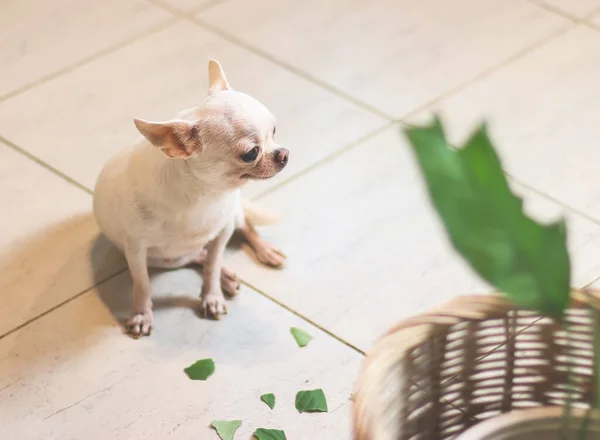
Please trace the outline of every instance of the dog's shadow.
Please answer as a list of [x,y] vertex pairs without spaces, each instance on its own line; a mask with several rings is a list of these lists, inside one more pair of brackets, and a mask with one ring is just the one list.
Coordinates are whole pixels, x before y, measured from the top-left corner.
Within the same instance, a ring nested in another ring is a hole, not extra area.
[[[150,337],[158,349],[164,352],[175,350],[185,350],[191,347],[203,348],[211,352],[218,352],[224,350],[227,354],[222,356],[221,362],[235,364],[241,362],[248,364],[261,361],[261,351],[271,351],[278,336],[273,333],[272,309],[273,305],[270,301],[247,288],[242,287],[239,296],[226,302],[230,313],[218,321],[207,319],[203,316],[199,294],[203,285],[200,267],[191,266],[173,270],[150,270],[155,329]],[[126,323],[131,311],[132,303],[132,282],[128,269],[122,269],[118,275],[108,280],[98,280],[95,290],[99,298],[125,333]],[[241,246],[242,240],[236,236],[226,252],[234,252]],[[99,236],[90,253],[95,254],[94,247],[105,247],[105,237]]]
[[[214,334],[216,339],[227,340],[237,345],[236,340],[248,333],[246,329],[250,327],[254,331],[252,344],[246,340],[243,345],[267,348],[273,341],[270,319],[267,315],[263,315],[265,306],[257,306],[256,302],[270,302],[248,288],[242,288],[238,297],[227,299],[229,313],[218,322],[204,316],[201,305],[200,294],[202,286],[201,267],[193,265],[173,270],[150,269],[155,330],[150,337],[157,343],[172,346],[181,344],[180,348],[192,343],[194,338],[203,339],[206,344],[205,333]],[[132,295],[133,287],[130,275],[123,259],[123,266],[118,274],[109,280],[98,278],[95,289],[96,293],[113,318],[121,327],[122,332],[126,335],[126,324],[132,309]],[[233,235],[225,254],[231,254],[245,247],[241,237]],[[90,252],[90,256],[98,254],[98,249],[104,249],[107,245],[107,239],[100,234]],[[93,273],[102,274],[100,269]],[[93,263],[97,259],[90,257]]]

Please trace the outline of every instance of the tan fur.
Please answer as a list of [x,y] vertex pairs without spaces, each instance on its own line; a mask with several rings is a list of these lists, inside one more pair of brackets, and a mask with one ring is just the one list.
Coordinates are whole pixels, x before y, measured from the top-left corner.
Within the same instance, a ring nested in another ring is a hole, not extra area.
[[246,221],[254,225],[259,226],[266,226],[278,222],[279,218],[276,216],[267,212],[263,209],[259,207],[247,200],[243,200],[242,203],[243,210]]
[[248,95],[232,90],[220,65],[215,61],[209,61],[209,92],[204,106],[182,112],[173,120],[155,123],[135,118],[135,125],[144,138],[133,147],[123,151],[108,161],[98,178],[94,199],[94,212],[99,226],[106,236],[125,253],[134,284],[134,308],[127,328],[135,337],[149,334],[153,326],[151,297],[148,266],[173,268],[188,264],[202,264],[204,281],[201,296],[204,314],[218,318],[227,311],[223,294],[235,295],[240,282],[223,264],[224,249],[235,228],[239,229],[254,249],[259,261],[274,266],[281,266],[286,258],[282,252],[260,238],[251,223],[262,224],[275,220],[241,199],[240,188],[250,179],[270,178],[286,166],[289,153],[274,141],[275,119],[265,106]]

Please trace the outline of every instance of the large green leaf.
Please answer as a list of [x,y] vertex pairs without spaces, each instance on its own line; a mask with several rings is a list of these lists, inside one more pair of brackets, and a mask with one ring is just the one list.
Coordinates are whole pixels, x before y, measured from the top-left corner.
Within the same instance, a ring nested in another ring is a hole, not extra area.
[[241,420],[225,421],[220,421],[214,420],[211,424],[215,429],[217,433],[222,440],[233,440],[236,430],[241,426],[242,422]]
[[548,225],[539,224],[524,215],[522,201],[511,192],[499,161],[484,124],[478,129],[462,148],[452,148],[446,140],[440,120],[436,119],[430,126],[407,128],[405,132],[413,148],[425,179],[431,199],[455,248],[481,277],[506,294],[520,307],[535,310],[552,317],[560,317],[568,302],[570,287],[570,266],[566,243],[566,230],[564,220]]
[[186,368],[184,370],[190,379],[195,380],[205,380],[213,374],[215,370],[215,365],[213,359],[204,359],[198,361]]
[[327,401],[322,389],[299,391],[296,396],[295,405],[296,409],[300,412],[328,412]]
[[280,430],[272,429],[259,428],[253,433],[253,437],[259,440],[287,440],[284,431]]

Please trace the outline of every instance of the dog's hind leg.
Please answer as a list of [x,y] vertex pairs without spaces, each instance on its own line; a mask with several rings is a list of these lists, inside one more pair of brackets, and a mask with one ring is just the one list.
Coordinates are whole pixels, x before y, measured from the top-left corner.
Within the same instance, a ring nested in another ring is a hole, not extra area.
[[239,229],[244,238],[249,244],[255,252],[257,259],[262,263],[269,266],[279,268],[285,264],[286,258],[285,254],[275,246],[261,237],[260,235],[249,221],[246,221]]
[[261,237],[254,225],[268,224],[277,220],[275,218],[264,213],[247,201],[239,203],[236,215],[235,224],[236,228],[254,251],[259,262],[268,266],[279,268],[284,266],[287,257],[282,251],[272,244]]

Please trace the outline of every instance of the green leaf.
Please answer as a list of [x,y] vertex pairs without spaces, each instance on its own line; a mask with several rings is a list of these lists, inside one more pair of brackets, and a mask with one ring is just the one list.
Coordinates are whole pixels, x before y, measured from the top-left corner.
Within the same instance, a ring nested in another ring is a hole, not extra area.
[[299,391],[296,396],[295,405],[296,408],[300,413],[305,412],[328,412],[327,401],[322,389],[317,389],[315,390]]
[[213,374],[215,370],[215,365],[213,359],[204,359],[198,361],[186,368],[184,370],[190,379],[195,380],[205,380]]
[[404,130],[412,146],[425,179],[431,200],[440,217],[454,247],[481,277],[506,294],[520,307],[535,310],[549,316],[560,318],[569,300],[570,284],[570,265],[566,242],[566,230],[564,220],[543,226],[524,215],[522,200],[514,195],[510,190],[499,160],[484,125],[480,127],[462,148],[454,149],[447,143],[440,120],[436,119],[430,126],[409,128]]
[[267,404],[271,409],[274,409],[275,405],[275,395],[271,393],[267,394],[265,394],[261,396],[261,400]]
[[217,433],[222,440],[233,440],[235,432],[241,426],[242,422],[241,420],[226,421],[218,421],[214,420],[211,424],[215,429]]
[[252,435],[258,440],[287,440],[284,431],[280,430],[272,429],[258,428]]
[[312,336],[305,331],[301,329],[294,327],[293,326],[290,330],[297,343],[299,347],[305,347],[313,338]]

